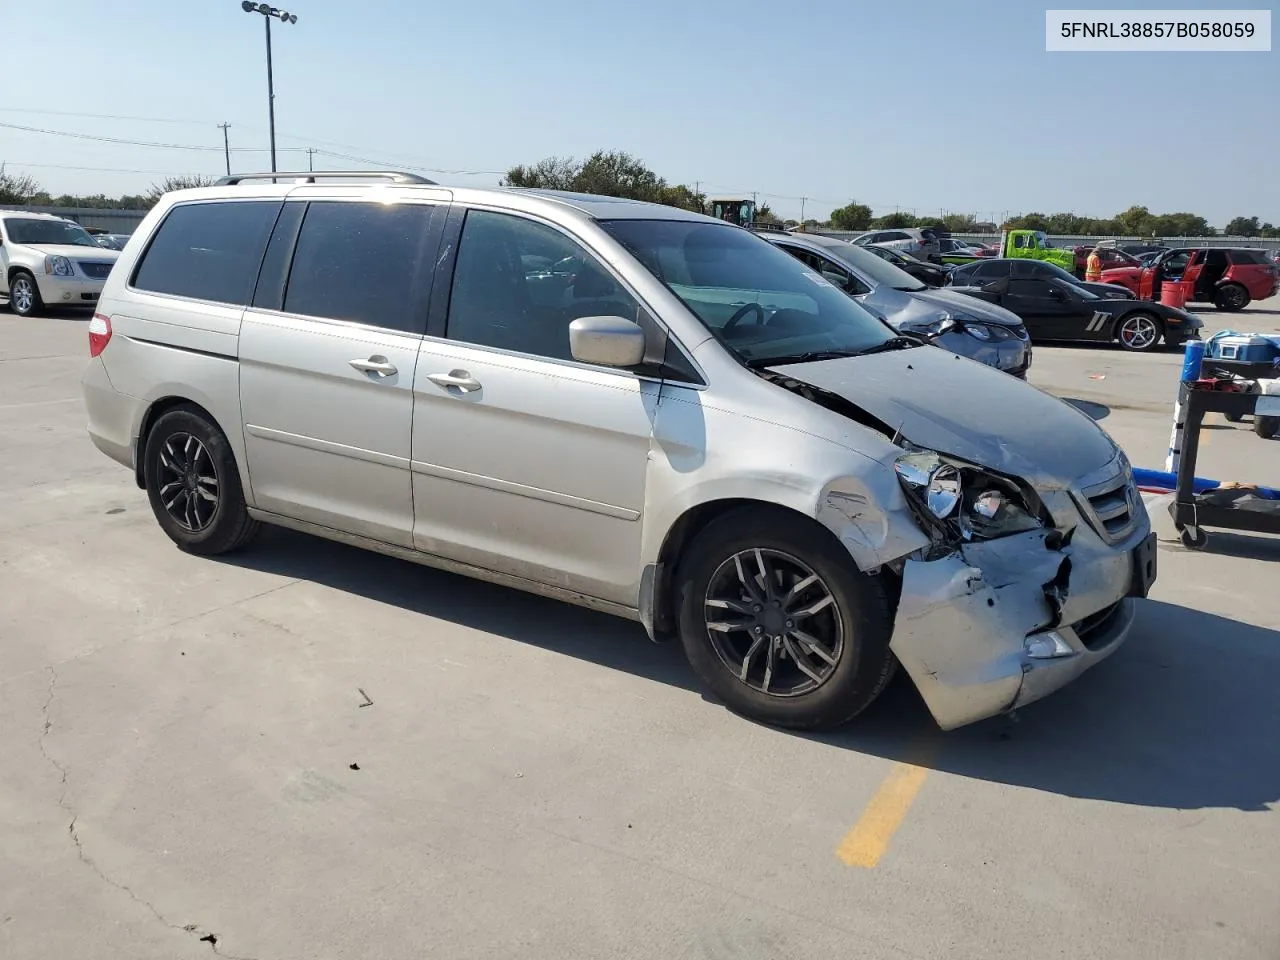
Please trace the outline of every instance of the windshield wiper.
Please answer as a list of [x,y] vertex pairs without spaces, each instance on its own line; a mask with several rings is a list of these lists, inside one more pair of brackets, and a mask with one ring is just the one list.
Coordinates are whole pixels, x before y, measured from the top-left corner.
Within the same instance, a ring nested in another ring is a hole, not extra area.
[[846,350],[825,350],[821,351],[813,351],[790,355],[783,355],[771,357],[752,358],[745,361],[749,368],[758,369],[770,366],[819,361],[833,359],[850,357],[859,355],[866,351]]
[[902,336],[894,336],[880,343],[859,351],[857,355],[866,355],[895,350],[915,348],[924,345],[921,340]]

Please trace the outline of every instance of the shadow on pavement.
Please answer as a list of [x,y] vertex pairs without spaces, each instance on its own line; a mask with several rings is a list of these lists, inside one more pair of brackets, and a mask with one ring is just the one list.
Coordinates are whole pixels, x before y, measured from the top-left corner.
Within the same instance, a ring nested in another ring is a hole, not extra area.
[[1183,809],[1222,808],[1261,811],[1280,800],[1280,704],[1275,678],[1280,666],[1280,632],[1160,601],[1143,601],[1129,642],[1109,658],[1057,693],[1020,711],[1016,721],[1001,717],[947,733],[929,727],[905,732],[901,718],[912,706],[925,710],[910,683],[897,684],[854,725],[821,740],[850,749],[918,763],[944,772],[1067,796],[1136,805]]
[[1263,534],[1253,535],[1207,528],[1208,542],[1201,552],[1207,554],[1219,555],[1245,559],[1276,562],[1280,562],[1280,539]]
[[[1016,720],[998,718],[946,733],[938,730],[910,682],[901,671],[882,697],[846,729],[806,738],[842,749],[921,764],[948,773],[1066,796],[1177,809],[1224,808],[1258,811],[1280,801],[1280,632],[1165,602],[1142,601],[1131,639],[1114,655],[1059,692],[1020,711]],[[677,644],[652,644],[638,624],[289,531],[268,528],[251,550],[223,558],[224,562],[313,582],[684,689],[702,690]]]

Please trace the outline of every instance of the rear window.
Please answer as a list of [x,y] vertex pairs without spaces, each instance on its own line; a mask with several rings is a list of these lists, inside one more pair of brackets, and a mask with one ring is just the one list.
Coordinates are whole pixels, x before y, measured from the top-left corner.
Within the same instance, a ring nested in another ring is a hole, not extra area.
[[249,304],[268,238],[281,204],[278,200],[181,204],[173,208],[165,218],[149,245],[134,275],[133,285],[136,289],[234,305]]
[[1270,265],[1264,250],[1230,250],[1229,255],[1230,259],[1233,264],[1240,265],[1252,264],[1253,265]]

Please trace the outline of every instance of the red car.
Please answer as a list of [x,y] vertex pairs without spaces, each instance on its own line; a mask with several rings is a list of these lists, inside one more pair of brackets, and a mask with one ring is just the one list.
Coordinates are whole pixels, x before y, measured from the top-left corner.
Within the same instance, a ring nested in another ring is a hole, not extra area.
[[[1140,266],[1140,261],[1135,257],[1123,251],[1113,248],[1099,248],[1100,257],[1103,270],[1125,267],[1135,267]],[[1074,248],[1075,262],[1074,272],[1078,278],[1086,277],[1088,256],[1096,248],[1092,245],[1082,245]]]
[[1180,248],[1169,250],[1157,257],[1147,266],[1126,266],[1103,270],[1103,282],[1122,285],[1130,289],[1138,299],[1155,300],[1160,299],[1162,282],[1169,280],[1194,281],[1194,287],[1188,301],[1211,302],[1220,310],[1233,311],[1243,310],[1252,300],[1262,300],[1275,295],[1280,284],[1280,268],[1270,261],[1264,250],[1221,248]]

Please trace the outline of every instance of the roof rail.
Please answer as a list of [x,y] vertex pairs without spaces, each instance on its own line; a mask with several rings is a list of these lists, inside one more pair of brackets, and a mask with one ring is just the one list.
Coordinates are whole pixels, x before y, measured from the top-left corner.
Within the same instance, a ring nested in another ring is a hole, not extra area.
[[415,174],[392,171],[311,171],[293,172],[283,171],[264,173],[238,174],[219,178],[214,185],[219,186],[237,185],[244,181],[269,179],[308,183],[314,183],[319,179],[379,179],[403,184],[436,185],[436,182]]

